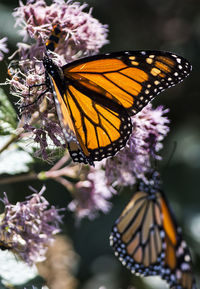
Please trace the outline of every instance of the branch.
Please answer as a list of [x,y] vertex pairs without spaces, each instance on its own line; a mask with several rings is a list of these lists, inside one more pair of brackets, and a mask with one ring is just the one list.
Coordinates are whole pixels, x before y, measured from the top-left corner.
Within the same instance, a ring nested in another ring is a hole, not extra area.
[[0,180],[0,185],[4,184],[20,182],[34,180],[38,179],[38,175],[35,173],[29,173],[31,174],[18,175],[20,176],[7,177]]

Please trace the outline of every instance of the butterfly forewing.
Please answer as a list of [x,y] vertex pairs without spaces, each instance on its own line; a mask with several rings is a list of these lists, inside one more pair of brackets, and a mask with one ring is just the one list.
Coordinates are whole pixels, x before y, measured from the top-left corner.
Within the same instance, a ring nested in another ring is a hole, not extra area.
[[61,95],[61,93],[53,77],[50,76],[50,78],[53,88],[53,93],[57,111],[58,117],[60,121],[61,125],[63,129],[63,132],[66,138],[67,142],[74,141],[78,140],[77,139],[73,121],[70,115],[69,106],[66,100],[66,96],[65,95]]
[[81,77],[88,80],[105,89],[103,94],[119,103],[132,115],[136,113],[140,110],[159,93],[167,88],[172,86],[181,81],[188,75],[191,69],[191,65],[183,58],[172,53],[160,51],[131,51],[127,52],[112,53],[105,55],[99,55],[82,59],[72,63],[63,67],[63,71],[66,76],[67,77],[76,79]]
[[[62,96],[59,88],[58,88],[54,79],[50,76],[50,79],[52,83],[53,88],[53,93],[57,110],[58,117],[62,126],[63,130],[63,132],[68,143],[68,149],[72,158],[76,161],[81,162],[86,164],[88,163],[92,165],[93,165],[93,161],[90,157],[89,153],[83,142],[82,138],[81,138],[77,129],[77,122],[74,122],[72,112],[70,105],[69,106],[70,101],[69,97],[64,92]],[[73,110],[75,108],[73,107],[72,107]]]
[[162,212],[163,218],[163,226],[165,233],[165,241],[166,245],[165,254],[165,261],[163,266],[162,277],[164,279],[170,284],[170,288],[191,289],[196,289],[196,285],[192,271],[192,264],[191,255],[188,247],[185,241],[183,240],[181,228],[178,226],[173,213],[166,199],[163,194],[161,201]]

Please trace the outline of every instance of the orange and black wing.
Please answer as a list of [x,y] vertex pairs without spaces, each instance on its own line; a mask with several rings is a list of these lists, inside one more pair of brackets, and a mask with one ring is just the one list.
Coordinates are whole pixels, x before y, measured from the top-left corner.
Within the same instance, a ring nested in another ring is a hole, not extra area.
[[163,227],[165,234],[165,241],[166,247],[165,252],[165,256],[162,273],[161,277],[169,283],[170,287],[174,289],[178,288],[183,289],[196,289],[196,283],[193,275],[192,268],[192,264],[191,255],[188,247],[182,236],[182,232],[181,228],[177,224],[173,212],[172,212],[166,199],[162,193],[160,201],[162,211]]
[[188,247],[182,238],[181,230],[176,224],[175,220],[164,196],[161,192],[154,192],[152,193],[139,191],[141,192],[136,192],[132,199],[124,210],[114,226],[110,238],[111,246],[114,248],[115,254],[124,265],[134,273],[144,276],[151,276],[158,275],[163,279],[167,281],[171,288],[175,289],[196,289],[195,281],[192,272],[191,258]]
[[[65,137],[68,144],[68,148],[71,155],[73,159],[76,158],[74,161],[78,161],[86,164],[88,163],[92,165],[94,165],[94,164],[86,147],[83,143],[81,137],[80,139],[79,133],[72,118],[68,100],[66,94],[64,93],[62,94],[53,77],[49,75],[49,77],[51,84],[53,88],[53,93],[56,107],[59,120]],[[75,153],[75,156],[73,156],[73,153]]]
[[165,235],[162,224],[162,214],[159,199],[159,193],[149,197],[149,194],[145,192],[140,191],[135,193],[132,199],[128,204],[114,225],[110,238],[111,246],[114,248],[115,254],[123,264],[134,273],[140,273],[144,276],[149,276],[158,274],[158,268],[160,268],[160,264],[164,261],[165,239]]
[[68,136],[72,136],[75,145],[69,144],[69,151],[74,161],[92,163],[114,155],[122,148],[126,145],[132,131],[132,126],[130,117],[139,111],[156,95],[165,89],[181,81],[189,74],[191,67],[189,63],[183,58],[168,52],[156,51],[130,51],[94,56],[75,61],[60,68],[53,64],[49,65],[49,58],[43,61],[48,74],[52,81],[57,110],[59,115],[59,119],[65,133],[67,142],[71,142]]
[[[64,100],[67,104],[69,108],[71,118],[75,128],[77,139],[81,149],[90,161],[99,161],[104,158],[112,156],[123,147],[124,147],[132,131],[132,127],[131,120],[126,110],[120,105],[100,95],[98,91],[91,93],[90,89],[84,89],[75,83],[70,83],[67,88],[65,96],[64,94]],[[69,144],[69,151],[74,161],[82,162],[82,157],[80,160],[80,153],[72,149],[71,144]],[[99,90],[98,86],[96,90]]]
[[101,94],[102,98],[110,99],[124,107],[130,115],[133,115],[139,111],[151,100],[162,91],[182,81],[191,71],[191,65],[183,58],[172,53],[161,51],[127,51],[89,57],[78,60],[62,67],[63,73],[67,79],[71,79],[81,87],[89,90],[91,94],[98,91]]
[[94,160],[100,160],[105,157],[113,155],[121,148],[125,145],[132,130],[131,120],[125,109],[111,100],[108,100],[104,106],[102,106],[94,100],[94,97],[98,98],[98,95],[88,96],[89,91],[82,91],[75,85],[69,84],[63,93],[54,78],[50,75],[50,79],[52,84],[54,97],[58,115],[65,136],[68,143],[68,148],[71,156],[74,161],[79,162],[88,163],[92,165]]
[[[191,67],[189,63],[183,58],[168,52],[156,51],[134,51],[126,52],[114,53],[89,57],[73,62],[62,67],[66,85],[65,99],[69,108],[72,121],[82,143],[81,148],[85,147],[89,153],[89,158],[93,161],[98,161],[102,159],[113,155],[124,147],[131,133],[131,123],[130,116],[138,112],[156,95],[167,88],[181,81],[189,74]],[[82,162],[79,152],[68,147],[74,161]]]

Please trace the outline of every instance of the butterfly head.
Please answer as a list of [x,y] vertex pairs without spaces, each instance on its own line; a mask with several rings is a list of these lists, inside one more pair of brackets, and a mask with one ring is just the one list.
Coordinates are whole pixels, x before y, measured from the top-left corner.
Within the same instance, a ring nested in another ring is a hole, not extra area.
[[45,56],[43,58],[43,62],[44,68],[48,71],[54,67],[55,65],[52,60],[52,59],[49,58],[47,54],[45,54]]
[[[49,56],[48,58],[48,54],[44,54],[46,55],[43,58],[43,67],[44,65],[46,75],[48,75],[52,77],[56,82],[61,83],[62,77],[63,79],[62,72],[62,71],[60,67],[56,64],[54,62]],[[48,78],[47,76],[46,79]]]

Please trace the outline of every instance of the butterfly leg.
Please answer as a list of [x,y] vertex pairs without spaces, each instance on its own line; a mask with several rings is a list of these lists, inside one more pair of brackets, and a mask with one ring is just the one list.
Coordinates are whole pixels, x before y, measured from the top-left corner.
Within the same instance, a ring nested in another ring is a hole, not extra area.
[[[44,90],[36,99],[36,100],[33,101],[33,102],[26,105],[21,106],[20,109],[22,109],[23,111],[23,109],[32,105],[36,103],[43,95],[49,91],[48,89]],[[36,86],[39,86],[44,85],[42,84],[38,85]]]

